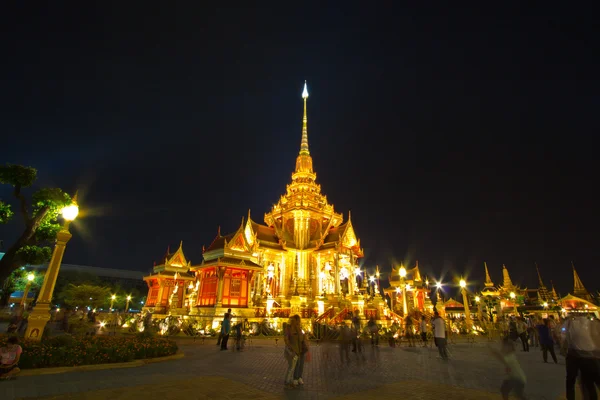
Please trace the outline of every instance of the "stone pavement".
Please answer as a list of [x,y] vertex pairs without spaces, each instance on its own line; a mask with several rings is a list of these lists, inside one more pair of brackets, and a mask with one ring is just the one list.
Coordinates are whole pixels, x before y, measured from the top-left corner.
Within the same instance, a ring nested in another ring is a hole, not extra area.
[[[446,363],[437,358],[437,349],[413,348],[365,347],[364,358],[350,352],[350,361],[341,361],[337,344],[312,345],[311,349],[312,361],[305,364],[304,377],[306,384],[303,388],[283,389],[283,381],[286,365],[281,344],[275,345],[275,340],[255,340],[244,352],[220,352],[213,341],[180,346],[186,356],[182,359],[133,368],[21,377],[16,380],[0,382],[0,399],[103,399],[120,400],[141,398],[145,400],[160,399],[334,399],[386,399],[396,398],[419,399],[500,399],[498,389],[504,377],[504,369],[490,354],[486,343],[451,345],[452,360]],[[559,359],[560,365],[542,363],[541,352],[532,349],[530,353],[519,352],[518,356],[529,380],[526,390],[529,399],[563,399],[565,375],[564,359]]]

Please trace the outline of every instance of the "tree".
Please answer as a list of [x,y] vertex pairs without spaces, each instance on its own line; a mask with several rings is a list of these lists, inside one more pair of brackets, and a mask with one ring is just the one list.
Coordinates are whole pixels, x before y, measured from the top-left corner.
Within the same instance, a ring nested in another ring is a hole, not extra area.
[[[11,294],[16,291],[23,291],[28,283],[27,276],[30,272],[23,267],[12,272],[7,279],[4,280],[0,293],[0,306],[6,306],[10,299]],[[36,272],[34,281],[31,282],[30,288],[30,292],[37,292],[43,283],[45,273]]]
[[58,276],[54,291],[52,302],[56,305],[61,305],[66,302],[64,297],[67,290],[71,284],[77,286],[81,285],[102,286],[100,279],[95,275],[88,272],[61,270]]
[[[13,186],[12,194],[17,204],[18,211],[25,225],[24,231],[12,246],[8,248],[0,263],[0,282],[4,282],[16,268],[29,264],[40,264],[49,260],[52,250],[48,245],[54,240],[61,227],[57,220],[61,209],[72,202],[69,195],[58,188],[41,188],[33,193],[29,205],[26,197],[23,193],[23,189],[31,187],[37,178],[37,170],[32,167],[10,164],[0,166],[0,183]],[[11,205],[0,199],[0,223],[5,224],[11,221],[15,214]]]
[[64,290],[63,297],[66,304],[72,307],[76,307],[85,308],[83,307],[98,308],[104,307],[111,302],[110,301],[111,292],[110,288],[85,284],[79,285],[73,285],[71,284]]

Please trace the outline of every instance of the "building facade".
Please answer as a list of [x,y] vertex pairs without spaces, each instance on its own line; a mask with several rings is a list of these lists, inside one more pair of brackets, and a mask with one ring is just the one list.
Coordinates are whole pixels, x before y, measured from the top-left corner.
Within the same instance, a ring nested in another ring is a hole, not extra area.
[[174,254],[168,254],[155,266],[152,274],[144,278],[149,287],[148,298],[145,309],[158,315],[181,314],[206,319],[221,316],[227,308],[235,309],[236,315],[253,318],[299,314],[304,318],[315,317],[330,309],[333,314],[350,311],[363,313],[369,307],[377,313],[383,310],[383,301],[368,304],[367,285],[364,273],[358,266],[358,260],[364,255],[349,213],[347,219],[337,212],[322,192],[314,170],[308,142],[307,117],[307,89],[305,84],[302,96],[304,105],[300,149],[296,159],[295,168],[285,192],[263,217],[263,224],[255,221],[250,211],[233,233],[223,234],[219,229],[212,243],[204,249],[202,263],[193,265],[185,259],[182,246]]

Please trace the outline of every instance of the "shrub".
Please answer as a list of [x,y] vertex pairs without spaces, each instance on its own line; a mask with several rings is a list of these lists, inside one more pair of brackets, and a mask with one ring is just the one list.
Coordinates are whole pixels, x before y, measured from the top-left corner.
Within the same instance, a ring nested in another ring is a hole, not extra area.
[[[173,341],[163,338],[143,336],[125,337],[88,336],[84,337],[74,337],[70,335],[62,335],[39,342],[27,340],[22,340],[20,344],[23,349],[19,365],[22,369],[97,364],[108,363],[125,362],[134,360],[172,355],[177,352],[177,345]],[[5,346],[8,336],[0,334],[0,347]]]

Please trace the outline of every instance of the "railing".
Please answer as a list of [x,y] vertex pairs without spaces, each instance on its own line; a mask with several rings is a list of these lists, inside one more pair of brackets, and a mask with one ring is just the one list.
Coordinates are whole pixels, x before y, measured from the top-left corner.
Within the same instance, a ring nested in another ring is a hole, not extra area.
[[267,316],[266,309],[267,308],[264,307],[260,308],[255,308],[255,317],[259,318],[263,318]]
[[400,323],[403,319],[403,318],[394,312],[390,311],[388,314],[390,318],[391,319],[395,321]]
[[334,314],[334,309],[335,308],[331,307],[322,314],[315,319],[316,324],[317,323],[321,323],[326,319],[332,318]]
[[347,316],[350,311],[348,308],[344,308],[343,310],[339,312],[336,316],[329,321],[329,324],[335,325],[339,324],[346,319]]
[[317,315],[317,310],[308,308],[306,308],[301,310],[301,317],[304,318],[309,318],[316,317]]
[[289,308],[273,308],[272,311],[271,316],[274,317],[285,318],[289,318],[291,311],[291,309]]

